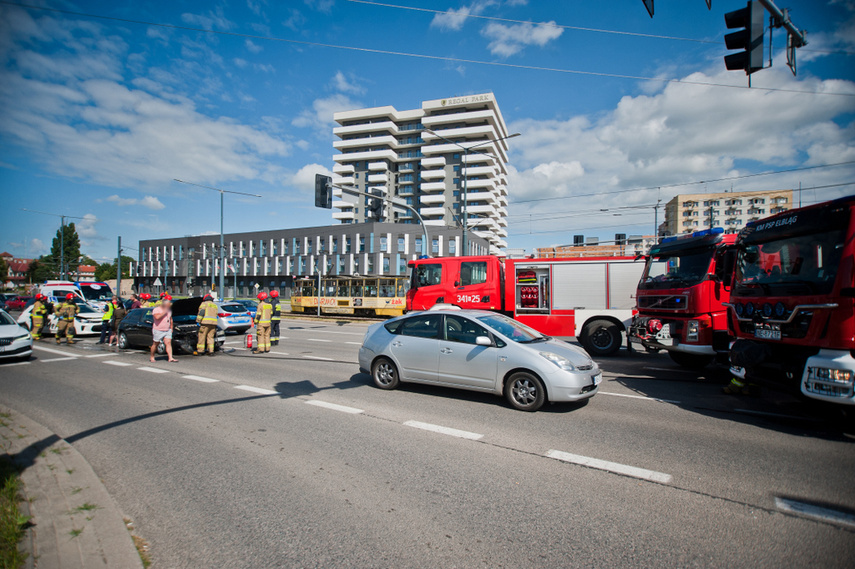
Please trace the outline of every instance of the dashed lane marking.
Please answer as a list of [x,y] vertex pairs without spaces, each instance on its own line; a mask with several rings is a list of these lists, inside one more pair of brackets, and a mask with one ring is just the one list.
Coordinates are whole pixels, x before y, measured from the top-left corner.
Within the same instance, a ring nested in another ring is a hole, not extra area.
[[109,361],[104,361],[103,363],[116,366],[123,367],[135,365],[127,362],[123,362],[111,360]]
[[855,528],[855,515],[830,508],[822,507],[794,500],[784,498],[776,497],[775,502],[778,509],[791,513],[799,514],[804,516],[854,528]]
[[637,478],[660,483],[667,484],[671,482],[672,476],[668,474],[622,464],[564,452],[556,450],[551,450],[546,453],[547,457],[566,462]]
[[116,355],[113,353],[104,353],[100,354],[94,354],[82,356],[82,357],[89,358],[110,357]]
[[77,357],[73,356],[69,356],[67,357],[63,357],[48,359],[42,359],[38,362],[45,363],[64,361],[69,361],[78,359]]
[[360,414],[364,412],[362,409],[358,409],[353,407],[345,406],[318,400],[308,400],[304,403],[311,405],[328,409],[342,412],[352,414]]
[[163,369],[144,366],[142,367],[138,367],[137,369],[141,371],[144,371],[152,373],[169,373],[169,370],[165,370]]
[[7,367],[24,365],[28,365],[32,363],[31,361],[20,361],[22,362],[6,363],[2,365],[3,368]]
[[73,355],[68,352],[60,350],[49,348],[37,344],[33,344],[33,348],[37,350],[60,355],[64,356],[68,356]]
[[331,358],[323,357],[319,356],[303,355],[302,357],[306,359],[318,360],[325,361],[333,361],[333,359]]
[[363,344],[360,342],[353,342],[349,341],[344,343],[347,343],[345,344],[356,345],[360,346]]
[[197,381],[205,383],[212,383],[219,382],[219,380],[195,375],[182,375],[183,378],[186,379]]
[[483,438],[483,434],[460,430],[433,424],[414,421],[407,421],[402,424],[411,427],[464,439],[473,440],[478,440]]
[[239,385],[234,387],[237,389],[265,395],[275,395],[279,393],[273,390],[265,389],[252,386],[244,385]]
[[598,394],[614,396],[637,399],[659,402],[669,403],[676,404],[680,404],[680,401],[663,399],[651,397],[636,395],[626,394],[622,394],[610,392],[599,391]]
[[319,342],[330,343],[332,342],[332,340],[324,339],[322,339],[308,338],[307,341]]

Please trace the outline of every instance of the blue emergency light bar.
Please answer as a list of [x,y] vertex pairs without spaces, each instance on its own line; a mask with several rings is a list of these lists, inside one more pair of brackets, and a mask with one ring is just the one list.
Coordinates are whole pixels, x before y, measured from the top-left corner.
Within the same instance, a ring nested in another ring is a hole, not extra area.
[[702,237],[710,235],[715,235],[724,233],[724,229],[719,227],[707,229],[688,234],[677,236],[670,237],[663,239],[660,243],[664,244],[665,243],[674,242],[674,241],[692,238]]

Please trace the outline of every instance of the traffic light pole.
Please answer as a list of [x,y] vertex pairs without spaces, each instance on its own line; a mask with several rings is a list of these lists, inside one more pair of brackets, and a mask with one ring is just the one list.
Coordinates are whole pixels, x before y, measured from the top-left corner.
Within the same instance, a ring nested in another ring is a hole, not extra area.
[[428,257],[429,237],[428,231],[423,219],[417,209],[399,200],[387,198],[346,187],[335,184],[331,184],[332,187],[339,189],[351,195],[362,196],[374,199],[380,199],[391,204],[391,205],[405,209],[411,212],[415,215],[423,229],[424,239],[424,255]]

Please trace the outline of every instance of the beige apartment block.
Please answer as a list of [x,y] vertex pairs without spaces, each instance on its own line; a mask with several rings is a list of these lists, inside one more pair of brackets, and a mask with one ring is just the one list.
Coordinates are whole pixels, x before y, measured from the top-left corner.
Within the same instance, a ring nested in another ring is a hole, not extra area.
[[676,235],[712,228],[723,228],[726,233],[737,233],[750,221],[758,220],[793,208],[793,190],[772,190],[768,191],[741,191],[718,193],[678,194],[665,205],[665,221],[659,227],[659,236]]

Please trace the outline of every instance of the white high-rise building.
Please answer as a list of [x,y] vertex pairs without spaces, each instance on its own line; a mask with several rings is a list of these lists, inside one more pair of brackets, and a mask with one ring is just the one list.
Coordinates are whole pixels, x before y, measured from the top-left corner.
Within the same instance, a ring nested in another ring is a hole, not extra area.
[[[334,155],[334,183],[354,187],[364,192],[380,191],[385,195],[399,198],[418,210],[426,225],[462,227],[464,216],[464,192],[469,230],[476,235],[487,239],[494,254],[507,247],[507,162],[508,130],[493,93],[424,101],[419,109],[403,111],[387,106],[339,112],[333,116],[338,125],[333,132],[338,138],[333,145],[341,153]],[[359,223],[367,221],[367,198],[349,195],[336,188],[333,218],[344,223]],[[386,208],[385,217],[389,222],[418,223],[413,214],[400,208]]]

